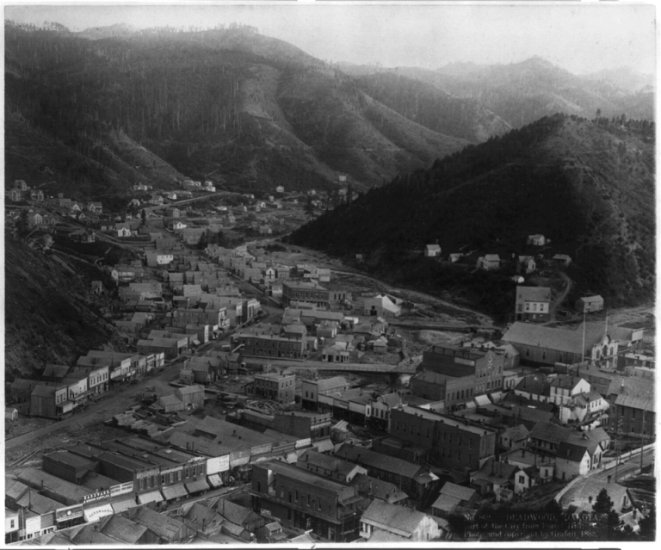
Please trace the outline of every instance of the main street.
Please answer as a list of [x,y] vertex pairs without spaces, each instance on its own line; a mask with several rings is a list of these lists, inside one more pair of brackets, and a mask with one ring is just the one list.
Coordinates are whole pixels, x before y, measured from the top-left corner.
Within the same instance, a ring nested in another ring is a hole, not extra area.
[[[40,439],[45,447],[49,446],[46,441],[56,435],[68,430],[82,431],[86,428],[98,424],[136,404],[135,396],[147,391],[148,387],[153,386],[155,381],[166,383],[176,377],[183,362],[191,355],[184,355],[166,364],[164,368],[151,374],[134,384],[124,383],[111,389],[98,401],[89,403],[84,410],[62,420],[54,422],[44,427],[18,436],[5,441],[5,449],[7,466],[11,466],[13,462],[18,462],[26,455],[32,453],[29,444]],[[221,344],[230,340],[227,333],[222,339],[205,344],[196,350],[197,355],[212,347],[220,349]],[[26,451],[22,454],[18,454],[23,446]]]

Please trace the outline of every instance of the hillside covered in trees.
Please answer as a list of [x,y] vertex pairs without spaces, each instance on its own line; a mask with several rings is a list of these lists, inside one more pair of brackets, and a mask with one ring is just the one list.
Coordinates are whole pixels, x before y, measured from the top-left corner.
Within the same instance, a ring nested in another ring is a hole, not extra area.
[[337,172],[348,173],[358,188],[386,182],[399,172],[428,166],[434,159],[462,148],[469,140],[421,125],[372,98],[355,83],[354,79],[284,42],[260,35],[254,29],[240,26],[202,31],[97,29],[75,34],[60,26],[37,28],[5,23],[6,181],[18,178],[45,185],[47,191],[65,191],[75,198],[121,195],[134,182],[149,182],[166,188],[184,176],[210,179],[238,190],[266,190],[283,183],[288,189],[327,188],[337,183]]
[[509,306],[513,285],[505,273],[494,274],[421,257],[424,244],[439,242],[445,255],[459,251],[470,254],[499,253],[504,259],[523,252],[528,234],[541,233],[552,239],[554,251],[569,254],[574,260],[568,271],[578,292],[602,293],[611,306],[636,303],[650,299],[654,290],[655,243],[654,192],[654,124],[647,121],[602,118],[591,120],[557,114],[436,161],[431,168],[395,178],[389,185],[368,192],[302,227],[290,236],[294,243],[317,248],[352,261],[357,253],[363,256],[365,268],[393,282],[450,294],[468,303],[496,313]]

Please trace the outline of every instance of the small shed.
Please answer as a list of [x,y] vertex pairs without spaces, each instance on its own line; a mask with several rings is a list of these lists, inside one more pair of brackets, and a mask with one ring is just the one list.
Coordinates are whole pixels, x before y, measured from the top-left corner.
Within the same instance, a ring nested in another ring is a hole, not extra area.
[[586,313],[602,311],[604,308],[604,298],[600,295],[593,295],[579,298],[576,303],[576,310],[581,313]]
[[425,248],[425,257],[439,257],[441,254],[441,250],[442,252],[440,245],[436,244],[427,244]]

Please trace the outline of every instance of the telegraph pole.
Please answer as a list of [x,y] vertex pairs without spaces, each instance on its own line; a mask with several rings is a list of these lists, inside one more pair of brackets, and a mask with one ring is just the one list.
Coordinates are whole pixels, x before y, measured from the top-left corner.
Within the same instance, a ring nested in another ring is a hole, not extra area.
[[586,333],[586,315],[585,308],[584,306],[583,317],[583,321],[582,342],[581,357],[581,361],[582,363],[585,359]]
[[640,464],[640,469],[642,475],[643,465],[644,443],[644,433],[645,415],[645,411],[643,408],[642,413],[641,438],[641,443]]

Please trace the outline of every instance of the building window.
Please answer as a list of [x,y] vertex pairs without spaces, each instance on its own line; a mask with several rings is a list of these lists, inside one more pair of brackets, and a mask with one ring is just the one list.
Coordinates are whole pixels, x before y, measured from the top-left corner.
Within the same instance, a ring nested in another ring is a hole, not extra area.
[[518,480],[519,483],[525,485],[525,476],[523,475],[519,475]]

